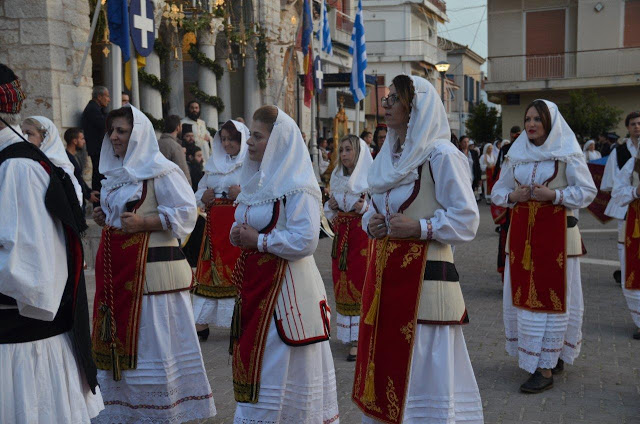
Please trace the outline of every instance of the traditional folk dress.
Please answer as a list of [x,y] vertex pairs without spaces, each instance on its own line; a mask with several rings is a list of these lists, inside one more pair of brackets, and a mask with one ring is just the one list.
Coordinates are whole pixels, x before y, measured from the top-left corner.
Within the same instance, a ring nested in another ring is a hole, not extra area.
[[[95,365],[91,358],[89,323],[86,289],[82,270],[83,258],[79,235],[86,227],[78,204],[74,204],[75,191],[60,178],[62,171],[49,161],[43,153],[16,135],[12,129],[21,134],[19,126],[0,130],[0,379],[0,423],[30,424],[89,423],[104,407],[101,395],[97,385]],[[0,84],[0,106],[3,106],[3,88]]]
[[368,176],[372,204],[363,216],[362,227],[366,230],[373,213],[383,214],[388,224],[391,214],[402,213],[420,222],[422,230],[420,239],[393,239],[388,237],[374,240],[362,297],[362,310],[356,367],[352,398],[365,415],[362,422],[407,423],[483,423],[481,399],[460,324],[469,322],[450,245],[473,240],[479,224],[479,213],[472,189],[468,182],[470,177],[466,157],[450,141],[450,131],[445,111],[433,86],[424,79],[411,76],[416,91],[403,151],[398,154],[392,152],[398,136],[393,129],[389,129],[387,140],[371,166]]
[[636,189],[640,183],[638,172],[640,168],[638,157],[628,161],[620,172],[614,184],[612,199],[620,206],[628,208],[627,217],[622,231],[624,235],[623,252],[621,263],[622,279],[621,283],[623,292],[634,323],[640,329],[640,212],[640,201],[636,195]]
[[[559,112],[555,104],[545,101],[551,114],[552,128],[543,146],[534,146],[524,131],[513,144],[502,166],[500,178],[494,187],[492,201],[498,206],[513,208],[507,244],[507,260],[504,277],[503,308],[507,352],[512,356],[519,356],[519,367],[533,374],[537,368],[550,369],[555,367],[559,358],[571,365],[580,352],[582,340],[582,321],[584,308],[578,257],[584,254],[574,210],[589,206],[597,192],[580,147],[572,131]],[[545,185],[557,193],[553,202],[541,202],[534,199],[523,203],[511,204],[507,197],[519,185]]]
[[492,188],[495,182],[493,175],[496,163],[497,157],[492,154],[488,155],[487,153],[488,147],[492,144],[486,143],[483,149],[483,154],[480,159],[480,166],[482,171],[485,172],[486,177],[485,182],[485,195],[488,199],[490,197]]
[[313,172],[309,155],[297,125],[288,115],[278,109],[278,117],[272,131],[261,163],[246,158],[241,170],[242,190],[237,200],[236,225],[247,224],[260,232],[256,249],[243,250],[234,275],[239,291],[232,325],[233,383],[237,406],[234,424],[289,424],[327,424],[339,422],[335,372],[329,344],[330,314],[323,282],[312,256],[317,246],[320,223],[321,194]]
[[344,343],[349,343],[358,339],[359,326],[361,307],[361,296],[367,264],[369,240],[366,233],[362,231],[361,220],[361,215],[367,208],[366,200],[360,213],[354,211],[354,206],[360,199],[364,199],[367,191],[367,174],[373,159],[367,144],[360,139],[360,149],[356,164],[353,171],[350,175],[344,176],[344,166],[337,166],[333,171],[330,183],[331,193],[338,203],[340,209],[336,212],[330,208],[328,202],[325,203],[324,212],[328,220],[332,221],[334,236],[332,252],[332,272],[337,313],[337,338]]
[[[96,423],[176,423],[211,417],[216,413],[211,389],[205,372],[188,291],[192,284],[192,271],[177,243],[194,228],[197,213],[194,194],[179,168],[160,154],[151,123],[138,109],[132,107],[134,124],[124,161],[115,155],[109,138],[105,136],[101,150],[100,173],[106,176],[101,190],[101,205],[107,219],[96,261],[96,292],[93,324],[94,355],[99,369],[98,374],[106,408],[96,419]],[[132,211],[142,216],[159,216],[164,230],[129,234],[121,231],[121,213]]]
[[206,209],[201,199],[207,189],[214,189],[215,201],[206,211],[207,217],[198,262],[196,277],[198,284],[194,292],[193,303],[194,315],[196,324],[209,324],[220,327],[230,328],[237,290],[232,281],[232,273],[241,250],[229,243],[229,232],[235,220],[234,216],[235,208],[234,202],[226,196],[231,186],[240,185],[240,168],[246,155],[247,146],[246,141],[249,136],[249,129],[243,123],[231,121],[241,135],[241,147],[239,152],[234,158],[227,154],[222,146],[219,132],[213,137],[212,156],[205,166],[205,174],[198,185],[198,189],[195,195],[199,208]]
[[588,140],[585,144],[583,148],[584,156],[585,154],[585,159],[587,162],[595,160],[600,159],[602,156],[600,152],[596,150],[590,151],[589,148],[591,145],[595,145],[595,141],[593,140]]

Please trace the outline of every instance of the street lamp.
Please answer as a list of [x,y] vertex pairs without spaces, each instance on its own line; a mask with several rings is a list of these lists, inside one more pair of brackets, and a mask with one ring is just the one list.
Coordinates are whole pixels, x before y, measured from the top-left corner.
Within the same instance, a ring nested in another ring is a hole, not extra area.
[[436,70],[440,73],[441,77],[441,99],[444,105],[445,102],[444,93],[444,87],[445,75],[451,65],[448,62],[444,61],[439,61],[435,66]]

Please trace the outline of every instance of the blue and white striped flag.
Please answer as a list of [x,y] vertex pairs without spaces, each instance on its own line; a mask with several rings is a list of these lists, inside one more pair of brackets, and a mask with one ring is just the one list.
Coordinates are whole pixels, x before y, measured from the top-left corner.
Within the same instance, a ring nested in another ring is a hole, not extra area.
[[350,90],[354,97],[356,103],[365,98],[366,94],[365,75],[365,70],[367,66],[367,61],[364,24],[363,21],[362,0],[358,0],[358,7],[353,28],[349,53],[353,56],[350,86]]
[[322,44],[322,50],[331,56],[333,55],[331,35],[330,34],[330,29],[326,5],[326,0],[322,0],[321,12],[322,20],[321,28]]

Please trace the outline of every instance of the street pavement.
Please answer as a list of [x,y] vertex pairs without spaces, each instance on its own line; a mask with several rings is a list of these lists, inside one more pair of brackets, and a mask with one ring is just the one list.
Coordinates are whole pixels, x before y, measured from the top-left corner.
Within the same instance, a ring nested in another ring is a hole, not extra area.
[[[471,322],[464,327],[464,333],[483,402],[485,424],[562,424],[585,423],[622,424],[640,423],[640,340],[631,339],[634,326],[620,287],[614,284],[612,273],[617,269],[616,224],[612,222],[602,225],[585,210],[581,211],[579,224],[588,253],[581,262],[582,280],[585,307],[582,350],[574,365],[566,365],[564,373],[554,377],[554,388],[538,395],[527,395],[519,393],[519,386],[529,377],[526,372],[518,368],[517,359],[507,356],[504,347],[504,329],[502,315],[502,286],[496,267],[498,237],[487,205],[480,203],[481,221],[476,240],[455,248],[455,260]],[[202,423],[213,424],[232,423],[235,408],[228,351],[228,330],[212,329],[209,339],[201,345],[204,360],[219,415]],[[360,424],[361,414],[350,398],[355,363],[345,362],[349,347],[334,339],[331,343],[337,378],[341,424]],[[326,238],[321,240],[314,256],[323,278],[330,304],[334,310],[330,257],[331,241]],[[93,297],[95,281],[92,270],[87,270],[87,278],[90,303]],[[336,332],[334,319],[331,331]]]

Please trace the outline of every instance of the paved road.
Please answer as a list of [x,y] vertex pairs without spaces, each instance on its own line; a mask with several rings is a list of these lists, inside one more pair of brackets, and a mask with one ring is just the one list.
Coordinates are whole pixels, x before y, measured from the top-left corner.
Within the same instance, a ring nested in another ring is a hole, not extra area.
[[[640,423],[640,342],[630,338],[634,327],[620,288],[613,284],[612,274],[616,267],[609,264],[617,260],[615,222],[602,225],[586,212],[582,211],[580,224],[588,254],[581,266],[585,307],[583,331],[584,337],[581,355],[574,366],[567,366],[564,374],[556,377],[554,389],[538,395],[523,395],[518,392],[519,385],[527,379],[527,374],[517,366],[517,360],[505,354],[502,314],[502,291],[499,274],[495,272],[497,238],[488,208],[484,203],[481,208],[481,224],[476,239],[472,242],[456,248],[455,257],[471,322],[463,329],[483,401],[486,424],[506,424],[517,423],[536,424],[611,423]],[[214,419],[206,420],[207,424],[232,423],[235,408],[231,380],[231,367],[228,355],[228,331],[214,330],[208,341],[201,345],[206,367],[214,394],[218,414]],[[331,342],[338,381],[338,392],[342,424],[360,423],[360,413],[350,400],[354,365],[345,361],[348,348],[335,340]],[[330,303],[333,304],[330,264],[331,241],[323,238],[319,245],[315,258],[326,285]],[[589,263],[591,259],[605,260],[606,265]],[[92,272],[88,272],[89,285],[93,284]]]

